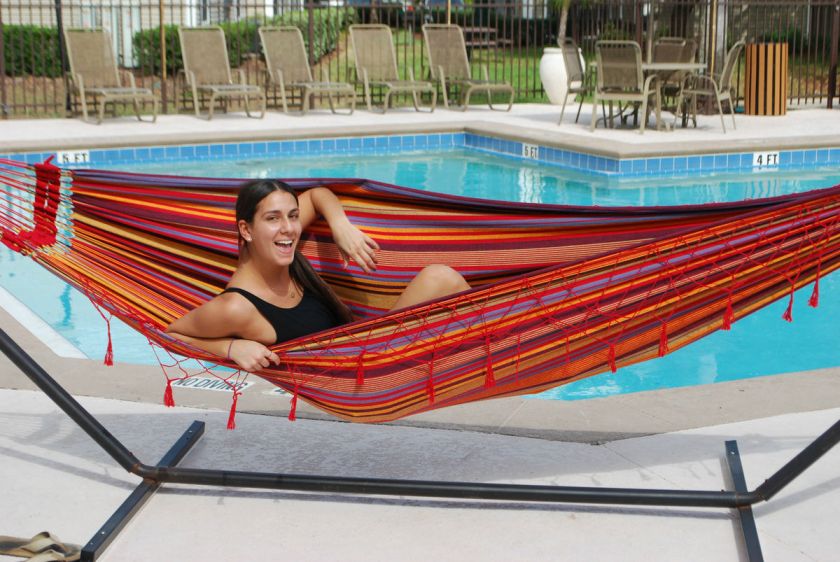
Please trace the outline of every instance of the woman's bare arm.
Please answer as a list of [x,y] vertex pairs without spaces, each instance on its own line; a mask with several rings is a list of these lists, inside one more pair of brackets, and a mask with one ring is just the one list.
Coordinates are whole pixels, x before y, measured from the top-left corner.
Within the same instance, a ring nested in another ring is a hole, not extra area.
[[375,251],[379,249],[378,244],[371,238],[363,233],[349,221],[339,200],[329,189],[322,187],[317,187],[308,190],[299,197],[300,218],[302,229],[306,228],[320,216],[326,220],[346,265],[351,259],[357,263],[368,273],[376,269],[376,258]]
[[254,312],[248,309],[245,302],[233,295],[223,294],[192,310],[180,318],[175,320],[167,327],[166,332],[180,340],[215,355],[231,359],[241,368],[247,371],[253,371],[268,367],[270,363],[279,364],[279,357],[262,343],[238,336],[247,332],[249,321]]

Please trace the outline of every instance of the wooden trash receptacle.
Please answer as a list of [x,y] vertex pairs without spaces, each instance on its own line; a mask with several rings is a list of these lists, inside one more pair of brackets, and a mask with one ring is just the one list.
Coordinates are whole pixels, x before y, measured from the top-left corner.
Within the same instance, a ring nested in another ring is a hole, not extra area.
[[788,88],[788,43],[751,43],[746,45],[745,74],[745,113],[751,115],[785,115],[786,111]]

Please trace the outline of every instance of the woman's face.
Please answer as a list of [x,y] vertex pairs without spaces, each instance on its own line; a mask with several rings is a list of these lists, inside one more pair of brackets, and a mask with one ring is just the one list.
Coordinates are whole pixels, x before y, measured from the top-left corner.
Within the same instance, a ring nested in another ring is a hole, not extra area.
[[301,232],[301,226],[297,202],[291,194],[283,191],[274,191],[263,199],[258,206],[252,223],[241,220],[239,224],[240,233],[246,242],[250,253],[255,258],[272,262],[278,265],[288,266],[292,263],[295,251]]

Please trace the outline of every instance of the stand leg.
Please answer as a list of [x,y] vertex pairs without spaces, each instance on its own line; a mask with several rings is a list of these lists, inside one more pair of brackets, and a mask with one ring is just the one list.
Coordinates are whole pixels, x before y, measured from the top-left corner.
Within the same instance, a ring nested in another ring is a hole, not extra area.
[[[749,562],[763,562],[763,557],[754,516],[750,505],[744,505],[737,508],[748,556]],[[726,441],[726,457],[736,492],[746,492],[748,491],[740,458],[737,442],[733,441]]]
[[[158,488],[161,483],[145,478],[81,550],[81,562],[91,562],[97,559],[118,534]],[[184,457],[203,434],[205,426],[204,422],[194,421],[188,429],[161,459],[157,466],[162,467],[169,467],[177,465]]]

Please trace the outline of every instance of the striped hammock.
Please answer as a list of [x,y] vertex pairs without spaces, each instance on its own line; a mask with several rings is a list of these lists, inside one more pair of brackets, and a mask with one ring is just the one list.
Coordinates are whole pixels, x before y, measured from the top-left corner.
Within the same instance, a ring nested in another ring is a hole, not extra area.
[[[317,221],[305,234],[300,249],[359,318],[353,323],[273,346],[282,364],[256,373],[292,394],[291,417],[298,397],[343,419],[379,423],[441,407],[488,398],[531,393],[663,355],[688,344],[780,298],[789,298],[784,318],[791,320],[794,290],[813,282],[812,307],[819,302],[819,278],[840,267],[840,187],[743,202],[654,208],[612,208],[556,206],[478,200],[426,192],[365,180],[308,179],[288,181],[299,190],[325,185],[339,196],[351,221],[381,245],[378,270],[370,275],[354,265],[345,268],[325,222]],[[32,166],[0,160],[0,230],[4,244],[32,258],[89,296],[97,306],[143,333],[160,349],[229,367],[236,366],[172,338],[163,332],[168,323],[221,291],[235,267],[237,250],[233,206],[240,179],[209,179],[88,170],[64,171],[48,163]],[[416,272],[433,263],[445,263],[462,272],[474,290],[395,312],[385,313]],[[171,404],[171,381],[192,374],[183,369],[167,375],[166,402]]]

